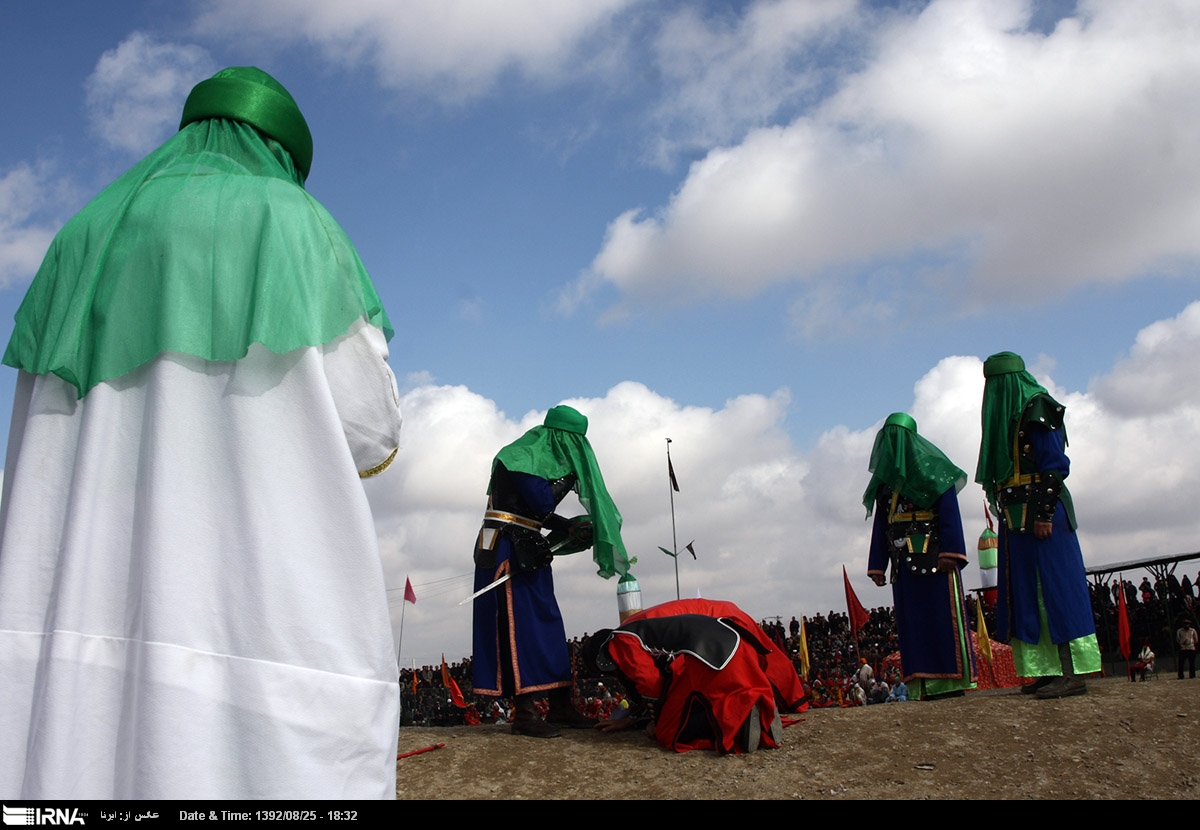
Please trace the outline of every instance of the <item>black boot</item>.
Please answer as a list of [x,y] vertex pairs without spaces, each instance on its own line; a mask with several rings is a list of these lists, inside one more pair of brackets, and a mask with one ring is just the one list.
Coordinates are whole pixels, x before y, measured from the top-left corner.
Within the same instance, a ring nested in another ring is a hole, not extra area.
[[548,696],[549,706],[547,722],[556,726],[571,729],[591,729],[599,722],[597,720],[587,717],[578,711],[571,700],[571,689],[567,687],[560,687],[550,691]]
[[1065,643],[1058,646],[1058,652],[1063,671],[1063,675],[1036,692],[1038,699],[1053,699],[1086,694],[1087,690],[1083,678],[1077,676],[1074,672],[1069,643]]
[[560,732],[556,727],[542,719],[536,710],[535,703],[536,696],[532,694],[523,694],[515,696],[514,717],[511,728],[512,733],[526,736],[542,738],[560,737]]
[[1058,678],[1051,676],[1043,676],[1035,679],[1033,683],[1027,684],[1021,687],[1021,693],[1030,695],[1035,694]]

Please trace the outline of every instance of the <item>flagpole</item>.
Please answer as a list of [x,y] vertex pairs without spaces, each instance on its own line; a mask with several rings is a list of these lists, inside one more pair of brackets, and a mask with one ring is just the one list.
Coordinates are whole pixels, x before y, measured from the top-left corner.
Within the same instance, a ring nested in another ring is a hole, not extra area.
[[402,649],[402,644],[405,612],[407,603],[406,599],[401,601],[402,608],[402,612],[400,630],[397,646],[397,665],[400,666],[400,661]]
[[[677,600],[680,600],[680,590],[678,564],[678,549],[676,533],[676,524],[673,498],[674,486],[669,473],[668,480],[668,486],[670,498],[671,519],[672,529],[672,548],[675,554],[673,557],[674,563]],[[666,437],[666,449],[668,461],[668,470],[671,471],[670,446],[672,439]]]

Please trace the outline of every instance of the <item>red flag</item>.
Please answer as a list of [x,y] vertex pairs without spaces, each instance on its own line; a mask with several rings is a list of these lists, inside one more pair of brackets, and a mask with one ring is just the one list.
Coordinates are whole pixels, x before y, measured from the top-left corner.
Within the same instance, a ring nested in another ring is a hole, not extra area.
[[849,581],[844,564],[843,567],[844,584],[850,625],[852,635],[856,636],[859,629],[869,621],[869,615],[858,599]]
[[410,579],[406,576],[406,583],[405,587],[404,600],[413,604],[417,603],[415,593],[412,587]]
[[442,657],[442,679],[444,687],[450,692],[451,699],[455,706],[462,708],[467,708],[467,704],[459,687],[449,672],[445,657],[443,652]]
[[1118,637],[1119,651],[1128,663],[1130,652],[1130,626],[1128,617],[1125,593],[1123,589],[1118,592],[1119,597],[1118,608]]
[[670,481],[672,488],[675,492],[680,492],[680,490],[670,457],[668,455],[668,469]]

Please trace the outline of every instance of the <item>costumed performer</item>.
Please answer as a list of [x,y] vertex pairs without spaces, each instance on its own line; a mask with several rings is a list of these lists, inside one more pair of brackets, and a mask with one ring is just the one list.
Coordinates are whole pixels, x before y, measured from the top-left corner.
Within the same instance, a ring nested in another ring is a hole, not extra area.
[[648,731],[664,748],[679,752],[701,749],[714,750],[721,754],[742,753],[781,745],[782,724],[779,712],[804,712],[810,701],[790,660],[749,616],[733,603],[697,598],[667,602],[630,617],[618,629],[597,631],[587,642],[584,661],[592,671],[616,675],[633,698],[647,708],[644,719],[630,716],[598,724],[605,732],[645,723]]
[[990,356],[984,363],[985,386],[982,407],[982,440],[975,480],[984,487],[991,507],[1000,518],[998,569],[997,639],[1010,642],[1017,675],[1037,679],[1022,690],[1046,699],[1087,693],[1082,674],[1100,671],[1100,655],[1073,505],[1064,481],[1069,472],[1063,407],[1026,370],[1022,357],[1008,351]]
[[387,600],[373,517],[360,478],[381,472],[395,456],[401,420],[394,378],[386,363],[389,322],[354,247],[336,222],[302,187],[312,160],[312,136],[293,98],[277,81],[257,68],[224,69],[191,90],[178,133],[99,194],[59,231],[20,308],[3,363],[19,369],[9,440],[0,524],[0,794],[9,799],[189,799],[394,798],[399,689]]
[[[473,670],[475,694],[515,698],[513,733],[537,737],[557,737],[559,726],[575,728],[591,727],[596,722],[581,715],[572,703],[572,675],[564,623],[554,593],[552,557],[592,548],[600,576],[625,575],[630,565],[620,533],[622,519],[607,490],[587,435],[588,418],[567,405],[550,408],[542,424],[499,451],[493,462],[484,520],[474,548],[475,587],[478,591],[507,576],[507,581],[475,597],[473,609]],[[571,520],[553,511],[569,491],[575,491],[587,514]],[[539,717],[534,703],[548,692],[549,709],[545,722]]]
[[916,421],[906,413],[892,413],[877,434],[868,466],[872,477],[862,499],[868,515],[875,514],[867,573],[877,586],[884,586],[889,562],[903,676],[912,699],[929,699],[958,695],[976,686],[975,664],[963,598],[961,571],[967,561],[957,494],[966,483],[966,473],[951,462],[939,448],[918,433]]

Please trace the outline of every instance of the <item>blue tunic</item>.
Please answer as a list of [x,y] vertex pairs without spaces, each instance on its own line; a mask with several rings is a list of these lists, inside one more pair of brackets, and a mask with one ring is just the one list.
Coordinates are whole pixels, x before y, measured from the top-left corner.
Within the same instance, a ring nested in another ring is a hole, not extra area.
[[[973,651],[970,647],[969,632],[965,631],[961,582],[957,574],[934,573],[927,575],[916,574],[903,567],[894,570],[893,592],[897,630],[900,642],[903,679],[907,682],[915,678],[974,680]],[[966,563],[965,543],[956,491],[951,487],[929,508],[936,516],[941,553],[955,555],[960,568]],[[867,572],[885,573],[889,560],[887,522],[892,490],[881,487],[876,508]],[[964,652],[969,660],[964,666]]]
[[[998,577],[997,640],[1015,638],[1035,645],[1040,640],[1040,619],[1038,603],[1038,586],[1040,582],[1050,637],[1053,644],[1062,644],[1096,633],[1082,555],[1077,536],[1068,519],[1063,504],[1060,500],[1055,509],[1052,535],[1041,541],[1032,534],[1009,533],[1002,522],[999,533]],[[1070,471],[1061,430],[1051,430],[1032,420],[1024,426],[1039,473],[1053,471],[1065,478]]]
[[[551,566],[528,572],[513,571],[509,581],[475,599],[473,621],[473,673],[475,693],[494,696],[531,693],[573,685],[564,623],[555,597]],[[518,493],[528,507],[527,516],[542,517],[554,511],[556,503],[550,484],[546,479],[523,473],[507,472]],[[475,568],[475,590],[479,590],[510,571],[512,544],[507,535],[501,534],[495,545],[496,563],[494,568]],[[505,682],[508,668],[512,670],[511,681]]]

